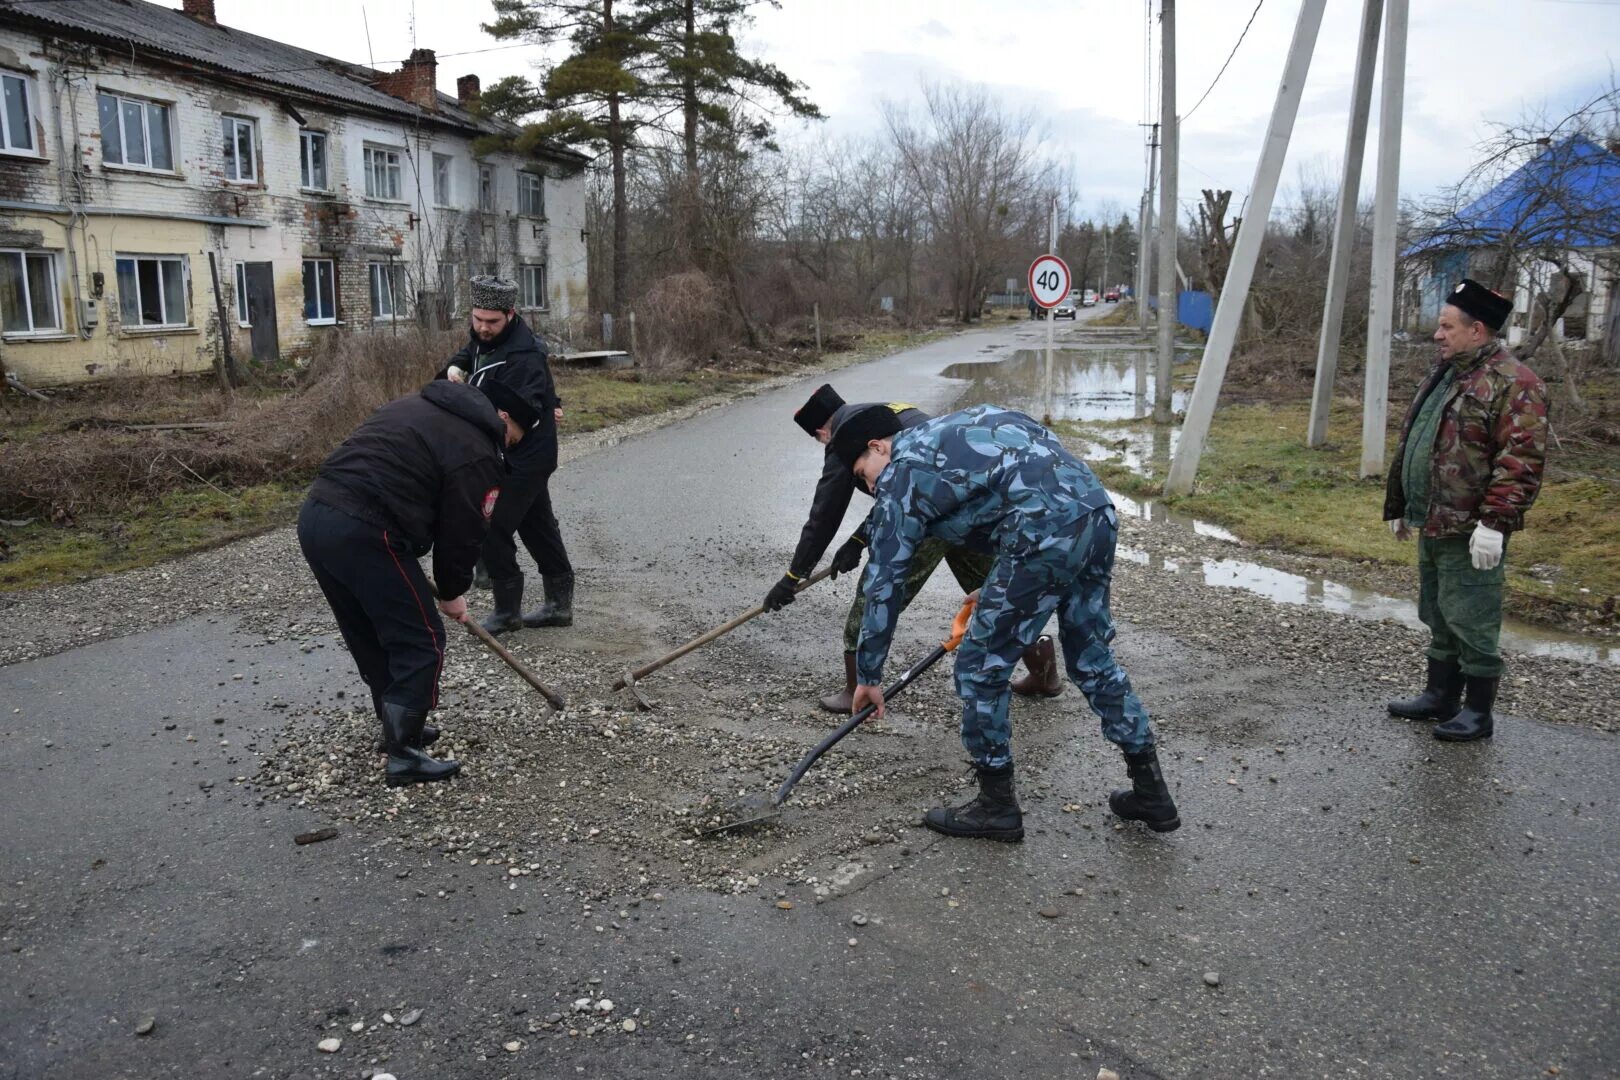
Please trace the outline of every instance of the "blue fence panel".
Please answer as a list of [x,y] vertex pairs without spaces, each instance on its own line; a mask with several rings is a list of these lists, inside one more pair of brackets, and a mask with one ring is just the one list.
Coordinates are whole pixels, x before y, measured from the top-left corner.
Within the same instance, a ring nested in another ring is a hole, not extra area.
[[1203,291],[1183,291],[1178,294],[1177,319],[1182,325],[1197,329],[1207,334],[1212,326],[1213,318],[1213,303],[1211,295]]

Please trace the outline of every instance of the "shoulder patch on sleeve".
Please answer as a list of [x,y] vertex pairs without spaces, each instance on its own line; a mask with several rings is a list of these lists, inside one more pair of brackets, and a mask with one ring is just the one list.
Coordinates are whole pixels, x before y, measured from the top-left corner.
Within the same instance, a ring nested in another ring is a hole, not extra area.
[[487,520],[492,517],[501,489],[497,486],[488,490],[483,498],[482,511],[483,516]]

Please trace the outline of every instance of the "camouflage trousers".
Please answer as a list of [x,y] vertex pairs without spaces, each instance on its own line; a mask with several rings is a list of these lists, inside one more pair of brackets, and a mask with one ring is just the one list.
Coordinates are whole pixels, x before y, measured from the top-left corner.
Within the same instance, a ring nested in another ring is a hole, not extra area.
[[1463,674],[1491,678],[1499,677],[1503,669],[1499,649],[1506,554],[1493,570],[1474,569],[1466,535],[1434,539],[1418,536],[1419,618],[1431,629],[1431,643],[1426,653],[1432,660],[1459,661]]
[[[900,610],[904,611],[922,588],[942,560],[946,562],[964,593],[970,593],[983,585],[992,565],[992,556],[949,545],[943,540],[928,538],[919,545],[911,561],[903,585]],[[861,583],[849,612],[844,630],[844,650],[851,653],[857,649],[865,603],[863,573],[858,578]]]
[[976,764],[996,768],[1012,760],[1009,713],[1009,679],[1024,650],[1035,641],[1055,611],[1066,671],[1100,719],[1103,736],[1131,754],[1155,747],[1149,717],[1109,647],[1115,636],[1110,610],[1111,577],[1117,534],[1117,519],[1112,507],[1103,507],[1078,522],[1066,536],[1041,538],[1030,555],[996,558],[956,658],[955,681],[963,706],[961,730],[962,743]]

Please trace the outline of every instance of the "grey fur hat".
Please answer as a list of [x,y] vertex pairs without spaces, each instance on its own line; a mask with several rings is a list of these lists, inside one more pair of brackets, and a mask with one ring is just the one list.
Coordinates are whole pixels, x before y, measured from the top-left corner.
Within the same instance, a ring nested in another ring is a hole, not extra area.
[[519,288],[516,282],[496,275],[481,275],[470,278],[471,308],[491,310],[508,311],[515,309],[517,301]]

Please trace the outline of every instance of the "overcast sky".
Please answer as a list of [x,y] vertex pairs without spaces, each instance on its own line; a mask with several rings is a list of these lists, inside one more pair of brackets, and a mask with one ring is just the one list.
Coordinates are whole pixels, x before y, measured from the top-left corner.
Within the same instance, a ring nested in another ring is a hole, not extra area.
[[[745,48],[801,81],[829,119],[815,127],[831,137],[880,132],[882,101],[914,102],[924,81],[964,80],[984,85],[1010,107],[1039,109],[1051,153],[1075,175],[1083,209],[1137,206],[1145,170],[1140,122],[1150,118],[1146,102],[1145,0],[783,0],[780,11],[763,7],[743,36]],[[1620,0],[1412,0],[1402,153],[1402,196],[1420,196],[1458,178],[1491,122],[1543,111],[1560,117],[1610,84],[1620,52]],[[456,76],[476,71],[486,83],[506,74],[534,74],[537,50],[498,46],[478,29],[491,16],[487,0],[215,0],[220,22],[358,63],[372,58],[388,70],[411,51],[413,11],[416,43],[439,51],[439,87],[452,94]],[[1299,7],[1297,0],[1264,0],[1228,70],[1183,127],[1180,188],[1182,205],[1191,206],[1204,186],[1248,192]],[[1285,188],[1295,185],[1301,167],[1326,172],[1338,183],[1361,6],[1360,0],[1329,0],[1284,173]],[[1183,0],[1178,6],[1178,102],[1185,116],[1218,73],[1255,6],[1248,0]],[[1376,91],[1363,190],[1370,193],[1378,108]]]

